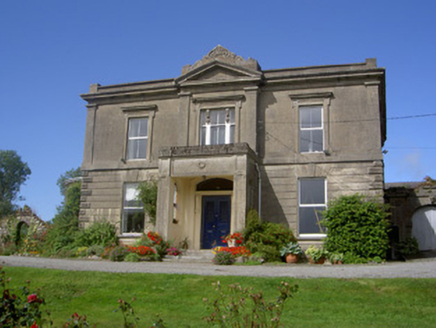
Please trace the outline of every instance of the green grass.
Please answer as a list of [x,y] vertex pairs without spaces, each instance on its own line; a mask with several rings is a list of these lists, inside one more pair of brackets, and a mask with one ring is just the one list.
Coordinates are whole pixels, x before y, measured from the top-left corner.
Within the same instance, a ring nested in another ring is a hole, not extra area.
[[299,285],[299,291],[286,305],[282,320],[285,327],[434,327],[436,320],[436,279],[318,279],[266,278],[222,276],[218,277],[189,275],[103,273],[99,272],[78,272],[44,269],[5,267],[6,275],[11,278],[10,287],[15,288],[25,285],[26,280],[31,279],[31,287],[39,287],[47,303],[45,307],[50,310],[55,327],[61,327],[73,313],[86,314],[90,323],[102,327],[123,327],[122,313],[113,311],[118,307],[117,299],[122,298],[129,302],[133,296],[137,299],[132,305],[140,318],[139,327],[149,327],[158,312],[167,327],[203,327],[207,325],[201,318],[208,314],[203,303],[203,298],[213,298],[214,294],[212,283],[219,280],[222,285],[238,282],[243,286],[251,286],[256,290],[262,290],[272,301],[277,295],[277,285],[284,280]]

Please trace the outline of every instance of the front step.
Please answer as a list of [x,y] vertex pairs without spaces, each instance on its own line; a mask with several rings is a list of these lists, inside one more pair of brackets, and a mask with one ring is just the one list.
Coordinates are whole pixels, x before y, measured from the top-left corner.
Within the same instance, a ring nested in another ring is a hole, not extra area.
[[173,256],[166,256],[164,259],[165,262],[194,262],[211,263],[214,256],[214,255],[211,250],[187,250],[183,255],[179,257]]

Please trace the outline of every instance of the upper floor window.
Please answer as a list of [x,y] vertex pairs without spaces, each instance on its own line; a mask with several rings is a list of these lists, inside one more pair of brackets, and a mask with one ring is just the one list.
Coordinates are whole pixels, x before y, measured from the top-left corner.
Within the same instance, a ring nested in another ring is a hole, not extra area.
[[299,138],[300,144],[300,152],[304,153],[309,152],[322,152],[324,149],[324,138],[323,115],[323,106],[303,106],[299,108],[300,114],[300,134]]
[[130,118],[128,124],[127,152],[126,156],[127,160],[138,159],[146,159],[147,155],[148,139],[148,117],[142,117],[140,118]]
[[325,234],[325,228],[319,223],[322,219],[321,212],[325,210],[327,205],[326,196],[326,178],[305,178],[299,180],[299,234]]
[[200,145],[210,145],[229,144],[234,143],[235,133],[235,110],[227,108],[228,109],[221,109],[205,110],[201,111],[200,120],[200,126],[201,130],[200,137]]

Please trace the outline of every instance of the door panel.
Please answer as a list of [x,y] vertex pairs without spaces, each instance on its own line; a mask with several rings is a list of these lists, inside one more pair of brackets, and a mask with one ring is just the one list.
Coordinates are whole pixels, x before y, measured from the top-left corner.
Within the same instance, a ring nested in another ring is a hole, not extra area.
[[210,249],[219,246],[225,246],[226,244],[222,242],[222,237],[223,237],[230,233],[230,221],[231,205],[230,196],[203,196],[202,231],[202,249]]

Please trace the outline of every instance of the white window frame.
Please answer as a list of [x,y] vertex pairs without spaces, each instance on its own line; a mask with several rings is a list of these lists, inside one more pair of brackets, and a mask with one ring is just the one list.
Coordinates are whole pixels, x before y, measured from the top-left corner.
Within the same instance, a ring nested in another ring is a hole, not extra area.
[[[149,132],[149,117],[145,116],[146,117],[130,117],[128,120],[127,136],[126,155],[126,160],[130,161],[137,160],[146,160],[147,158],[149,143],[148,141],[149,137],[148,138]],[[136,120],[146,120],[145,124],[147,125],[147,134],[144,136],[130,136],[131,124],[131,123]],[[146,148],[145,152],[145,156],[141,157],[137,154],[133,154],[133,156],[129,158],[129,144],[133,143],[138,140],[145,140]]]
[[142,202],[140,206],[125,206],[126,201],[128,197],[127,193],[128,187],[130,190],[135,189],[133,197],[137,199],[139,192],[138,188],[140,183],[134,182],[127,182],[129,183],[124,183],[123,188],[122,210],[121,229],[121,234],[124,236],[128,235],[131,236],[138,236],[142,235],[143,231],[139,232],[132,232],[126,231],[128,222],[127,221],[128,218],[127,213],[128,210],[132,210],[138,213],[143,213],[143,217],[144,221],[143,226],[145,229],[145,214]]
[[[323,106],[321,105],[301,105],[303,106],[299,106],[299,148],[301,153],[320,153],[324,151],[325,143],[324,119],[324,113]],[[301,150],[302,131],[321,131],[322,137],[322,141],[321,150],[311,150],[311,146],[310,145],[313,145],[314,141],[313,139],[309,140],[309,148],[308,150]],[[321,117],[320,118],[320,126],[310,127],[303,127],[302,124],[302,111],[310,108],[317,108],[319,111]]]
[[[141,161],[151,162],[152,144],[153,129],[153,125],[155,114],[157,110],[157,105],[152,104],[150,105],[144,105],[124,107],[121,108],[124,113],[125,117],[125,135],[124,150],[123,154],[122,161],[134,162]],[[139,137],[147,140],[147,148],[145,157],[128,159],[127,156],[128,151],[129,135],[129,127],[131,119],[144,119],[145,117],[148,121],[147,122],[147,137]]]
[[[302,220],[300,213],[300,208],[313,208],[322,207],[327,208],[327,179],[324,177],[305,177],[303,178],[299,178],[298,183],[298,206],[299,204],[298,211],[298,225],[299,237],[303,239],[305,238],[310,239],[315,239],[322,238],[326,237],[326,234],[321,232],[317,233],[300,233],[300,220]],[[306,204],[301,202],[301,197],[303,189],[302,188],[302,181],[312,180],[315,179],[324,179],[324,203],[313,203]]]
[[[202,115],[206,115],[205,122],[202,126],[200,123],[200,145],[211,145],[211,131],[212,127],[220,127],[225,126],[224,143],[217,143],[220,144],[232,144],[235,142],[236,126],[236,113],[235,109],[231,107],[226,108],[222,108],[206,109],[201,110],[200,117],[200,122]],[[226,111],[226,118],[224,123],[214,124],[210,122],[210,111]],[[230,112],[233,111],[233,116],[234,120],[233,123],[230,119],[231,115]],[[233,140],[231,140],[231,132],[232,126],[234,131],[233,136]],[[205,140],[203,140],[203,129],[205,129]]]

